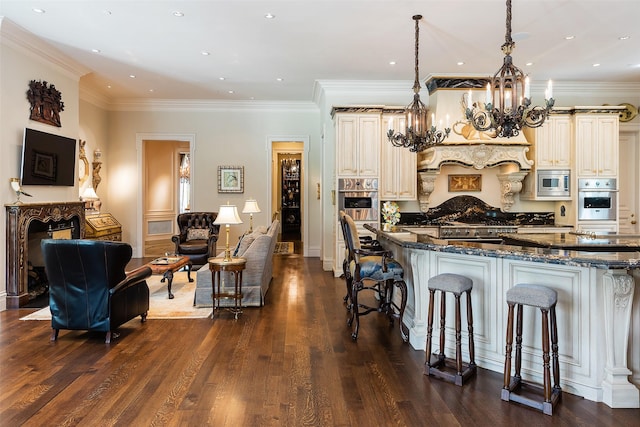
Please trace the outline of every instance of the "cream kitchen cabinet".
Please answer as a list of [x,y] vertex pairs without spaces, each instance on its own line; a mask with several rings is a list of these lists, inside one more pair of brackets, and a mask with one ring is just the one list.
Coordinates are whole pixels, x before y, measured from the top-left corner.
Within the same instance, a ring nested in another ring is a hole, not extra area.
[[417,153],[412,152],[407,148],[393,146],[386,136],[386,132],[390,127],[390,120],[392,120],[392,128],[396,130],[404,130],[406,121],[404,116],[396,115],[387,115],[382,117],[382,127],[383,139],[381,143],[381,163],[379,196],[380,200],[416,200],[417,196]]
[[585,232],[600,234],[605,233],[618,233],[618,225],[616,221],[577,221],[576,231],[580,233]]
[[381,113],[372,113],[368,114],[336,114],[336,171],[338,176],[361,177],[372,177],[377,178],[379,174],[381,131]]
[[525,134],[528,141],[533,144],[531,150],[534,163],[534,168],[538,170],[547,169],[555,169],[570,170],[571,166],[572,119],[570,115],[566,114],[552,114],[546,120],[543,126],[533,129],[529,128],[525,128]]
[[538,170],[563,170],[572,171],[572,146],[573,142],[572,117],[569,109],[560,109],[561,113],[550,115],[542,126],[537,128],[524,128],[524,133],[528,142],[532,144],[529,151],[531,159],[534,163],[533,168],[523,181],[523,189],[519,197],[523,200],[570,200],[570,196],[538,196]]
[[617,177],[619,160],[619,120],[617,114],[576,114],[575,119],[576,143],[576,172],[577,178],[588,177]]

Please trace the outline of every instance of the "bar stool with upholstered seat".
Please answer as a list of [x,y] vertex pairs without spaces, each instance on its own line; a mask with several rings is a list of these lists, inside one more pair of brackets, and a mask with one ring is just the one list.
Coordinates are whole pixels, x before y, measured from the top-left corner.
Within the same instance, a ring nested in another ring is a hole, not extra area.
[[[504,373],[504,384],[501,394],[502,400],[517,402],[537,409],[548,415],[552,415],[553,406],[557,403],[561,396],[561,390],[559,383],[558,341],[556,315],[557,292],[545,286],[532,284],[518,284],[507,291],[506,298],[508,309],[505,364]],[[522,311],[523,304],[541,309],[542,317],[543,386],[524,382],[521,377],[522,344],[523,315]],[[517,304],[515,376],[511,377],[511,358],[513,338],[513,326],[514,308]],[[539,401],[519,393],[527,389],[543,391],[543,400]],[[554,384],[552,389],[550,372],[549,341],[551,336],[551,346]]]
[[[429,299],[425,370],[425,375],[432,376],[454,383],[460,386],[476,373],[476,367],[474,356],[473,323],[471,299],[470,293],[474,282],[469,278],[461,275],[449,273],[443,273],[429,279],[428,286],[430,294]],[[447,291],[455,296],[455,335],[456,355],[455,360],[446,357],[444,352],[445,338],[446,296]],[[467,293],[467,318],[469,341],[469,363],[462,363],[460,298],[463,293]],[[432,346],[432,334],[434,314],[435,291],[441,291],[440,303],[440,348],[438,354],[431,354]]]
[[[366,249],[362,244],[353,218],[345,213],[341,218],[345,238],[347,262],[344,266],[347,283],[347,297],[351,315],[347,323],[352,327],[352,339],[357,341],[360,323],[360,317],[372,312],[383,313],[389,318],[391,326],[397,318],[402,339],[407,342],[409,338],[407,326],[403,324],[403,316],[407,301],[407,285],[403,278],[404,272],[403,268],[392,256],[392,252],[382,249]],[[372,291],[375,305],[366,305],[360,298],[359,294],[364,291]],[[394,297],[394,288],[398,288],[400,292],[399,301]]]

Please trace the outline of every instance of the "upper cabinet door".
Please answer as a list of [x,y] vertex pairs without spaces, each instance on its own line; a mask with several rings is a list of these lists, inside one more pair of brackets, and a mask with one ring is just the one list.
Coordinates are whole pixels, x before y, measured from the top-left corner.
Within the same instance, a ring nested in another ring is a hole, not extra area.
[[578,177],[617,177],[618,173],[619,131],[618,115],[607,114],[607,115],[582,115],[576,117],[576,165]]
[[359,117],[359,130],[358,147],[359,153],[358,176],[378,177],[379,172],[380,134],[380,115],[373,116],[363,116]]
[[397,130],[401,130],[405,129],[405,117],[398,115],[389,115],[382,118],[382,134],[380,168],[380,200],[417,200],[417,154],[410,151],[408,148],[396,147],[391,144],[386,137],[386,130],[390,128],[389,121],[393,120],[393,128]]
[[542,169],[571,169],[571,144],[572,140],[571,129],[571,118],[567,115],[552,116],[548,117],[543,126],[536,128],[533,141],[534,145],[533,152],[535,153],[534,162],[534,167],[539,170]]
[[377,178],[379,173],[380,151],[380,114],[346,114],[337,116],[336,167],[338,176],[356,176]]
[[337,117],[336,146],[336,167],[338,175],[357,175],[358,160],[358,120],[357,116],[351,115]]

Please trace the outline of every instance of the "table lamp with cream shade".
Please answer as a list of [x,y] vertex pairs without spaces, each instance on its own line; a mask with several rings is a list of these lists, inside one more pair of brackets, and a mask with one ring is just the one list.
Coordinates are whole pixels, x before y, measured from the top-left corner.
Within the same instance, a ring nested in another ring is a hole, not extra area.
[[261,211],[258,205],[256,200],[252,198],[246,200],[243,208],[242,213],[249,213],[250,215],[250,225],[249,232],[252,232],[252,225],[253,214],[256,213],[260,213]]
[[92,186],[89,186],[84,189],[81,196],[81,200],[85,202],[85,210],[87,214],[95,213],[99,213],[99,208],[100,204],[98,203],[99,197]]
[[226,231],[226,245],[224,258],[224,262],[227,262],[231,261],[231,252],[229,246],[229,231],[230,225],[238,224],[242,224],[243,222],[240,218],[237,211],[237,207],[234,205],[230,205],[228,201],[227,204],[219,207],[218,213],[216,219],[214,220],[214,224],[221,225],[225,225]]

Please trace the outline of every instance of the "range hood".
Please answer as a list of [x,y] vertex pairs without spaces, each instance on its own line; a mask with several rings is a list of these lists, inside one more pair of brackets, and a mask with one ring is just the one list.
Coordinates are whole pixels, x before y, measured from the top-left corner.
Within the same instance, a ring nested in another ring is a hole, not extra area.
[[419,188],[419,200],[421,212],[426,212],[429,207],[429,199],[435,188],[435,180],[440,171],[442,165],[449,164],[468,167],[477,170],[487,168],[500,167],[501,171],[497,176],[500,182],[501,200],[501,211],[508,212],[514,203],[514,196],[522,190],[522,181],[532,168],[533,161],[529,160],[526,155],[529,150],[529,143],[468,143],[445,144],[431,148],[423,152],[418,164]]
[[419,192],[420,210],[425,213],[429,207],[429,199],[434,190],[436,177],[440,172],[442,165],[449,164],[480,170],[487,168],[500,168],[497,178],[500,182],[501,200],[501,211],[509,211],[514,203],[514,196],[522,190],[522,181],[532,168],[533,162],[526,157],[530,146],[522,131],[517,137],[507,138],[493,138],[490,132],[479,132],[469,123],[464,114],[464,107],[461,103],[462,95],[468,91],[480,92],[474,96],[484,96],[484,89],[488,81],[487,76],[471,77],[446,76],[442,77],[430,76],[425,83],[429,93],[429,105],[436,117],[451,119],[451,133],[442,145],[430,148],[421,153],[418,158]]

